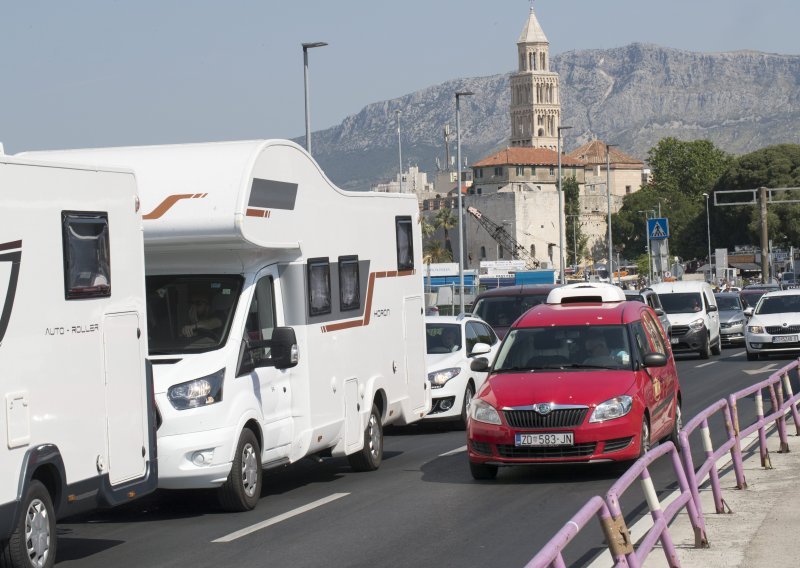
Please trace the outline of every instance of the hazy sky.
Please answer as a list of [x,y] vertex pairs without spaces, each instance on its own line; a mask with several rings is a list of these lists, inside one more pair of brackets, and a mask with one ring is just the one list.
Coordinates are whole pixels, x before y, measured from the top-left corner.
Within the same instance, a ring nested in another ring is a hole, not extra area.
[[[331,45],[310,51],[311,130],[331,127],[371,103],[390,99],[455,78],[492,75],[515,70],[516,42],[531,9],[528,0],[250,0],[50,0],[1,0],[0,9],[0,138],[8,153],[37,149],[190,142],[256,138],[293,138],[305,134],[302,42],[325,41]],[[748,49],[785,54],[799,54],[800,0],[535,0],[535,11],[555,54],[570,50],[618,47],[637,41],[693,51],[712,52]]]

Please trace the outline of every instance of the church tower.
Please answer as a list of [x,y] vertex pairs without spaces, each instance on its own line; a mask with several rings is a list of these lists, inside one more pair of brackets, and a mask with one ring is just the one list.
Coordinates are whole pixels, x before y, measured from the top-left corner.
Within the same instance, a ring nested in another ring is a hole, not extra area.
[[530,14],[518,41],[518,70],[511,78],[511,102],[510,106],[511,124],[511,146],[557,149],[557,129],[560,124],[560,98],[558,74],[550,71],[549,54],[549,43],[534,13],[533,5],[531,5]]

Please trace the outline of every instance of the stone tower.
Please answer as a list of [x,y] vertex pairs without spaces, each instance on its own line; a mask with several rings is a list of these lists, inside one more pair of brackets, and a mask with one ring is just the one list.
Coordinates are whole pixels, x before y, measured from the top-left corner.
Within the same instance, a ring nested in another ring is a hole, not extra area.
[[549,43],[536,17],[531,4],[530,14],[517,43],[518,49],[518,70],[511,78],[511,102],[510,106],[511,124],[510,145],[557,150],[557,129],[560,124],[560,99],[558,74],[550,71],[549,56]]

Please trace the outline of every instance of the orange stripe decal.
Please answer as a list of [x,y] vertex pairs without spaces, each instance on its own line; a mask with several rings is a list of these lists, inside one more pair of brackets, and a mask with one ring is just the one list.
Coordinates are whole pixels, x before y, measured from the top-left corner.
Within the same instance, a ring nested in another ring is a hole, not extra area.
[[154,209],[150,213],[143,215],[143,220],[153,220],[161,217],[179,201],[184,199],[199,198],[204,198],[207,194],[178,194],[174,195],[171,195],[166,198]]
[[[408,270],[406,271],[387,271],[370,273],[367,291],[366,295],[365,312],[363,320],[353,320],[325,325],[320,327],[323,334],[329,332],[365,326],[369,325],[371,317],[373,295],[376,278],[387,278],[414,275],[417,270]],[[249,216],[251,210],[247,210]],[[269,210],[265,213],[269,214]]]

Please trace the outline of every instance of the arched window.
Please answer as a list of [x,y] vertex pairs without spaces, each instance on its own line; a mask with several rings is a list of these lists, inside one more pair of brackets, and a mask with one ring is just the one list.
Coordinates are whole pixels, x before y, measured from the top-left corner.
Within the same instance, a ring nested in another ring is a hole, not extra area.
[[486,250],[485,246],[481,246],[480,249],[480,257],[481,259],[485,259],[486,257]]
[[498,259],[500,259],[504,258],[504,250],[502,246],[498,246]]

